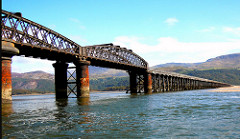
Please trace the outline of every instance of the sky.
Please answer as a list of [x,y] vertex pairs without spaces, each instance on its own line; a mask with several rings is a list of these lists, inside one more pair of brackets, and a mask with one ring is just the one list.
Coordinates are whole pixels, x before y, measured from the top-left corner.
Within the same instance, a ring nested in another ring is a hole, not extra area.
[[[203,62],[210,58],[233,53],[240,53],[240,0],[67,0],[2,0],[2,9],[12,12],[21,12],[23,17],[33,21],[51,29],[74,41],[82,46],[110,43],[131,49],[137,54],[146,60],[151,67],[159,64],[172,63],[190,63]],[[40,70],[54,74],[54,69],[51,64],[56,61],[51,61],[29,58],[19,57],[13,56],[12,71],[21,73],[31,71]]]

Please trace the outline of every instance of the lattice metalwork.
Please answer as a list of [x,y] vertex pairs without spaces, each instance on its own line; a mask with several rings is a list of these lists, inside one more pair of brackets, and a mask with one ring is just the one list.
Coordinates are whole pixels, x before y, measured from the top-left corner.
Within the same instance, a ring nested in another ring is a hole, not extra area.
[[152,74],[152,92],[162,92],[163,87],[162,83],[163,83],[162,79],[160,75]]
[[97,45],[84,47],[83,49],[85,53],[82,53],[88,57],[99,58],[99,59],[103,59],[116,62],[118,63],[122,63],[132,65],[136,65],[134,66],[140,67],[147,68],[148,65],[146,61],[142,58],[130,50],[129,50],[125,48],[121,48],[120,46],[116,46],[112,44],[105,44],[101,45]]
[[140,74],[137,74],[136,78],[137,76],[137,93],[144,93],[144,75]]
[[15,41],[20,44],[26,44],[30,45],[34,47],[42,48],[52,50],[56,50],[59,52],[70,53],[79,57],[92,58],[96,60],[103,60],[132,66],[147,69],[148,64],[145,60],[130,50],[111,44],[95,45],[91,46],[83,47],[74,42],[58,33],[52,30],[34,22],[22,17],[20,13],[16,14],[12,13],[2,10],[2,24],[1,22],[2,30],[2,39],[11,39]]
[[23,43],[30,44],[34,46],[42,47],[46,48],[59,50],[63,50],[64,52],[75,53],[78,48],[82,47],[69,39],[54,31],[36,23],[22,17],[16,14],[12,13],[2,10],[2,24],[1,22],[2,30],[2,38],[15,40],[18,43]]
[[73,93],[73,95],[74,93],[76,97],[77,95],[76,91],[77,93],[76,75],[76,67],[68,67],[67,72],[67,77],[68,75],[67,82],[67,92],[68,96]]

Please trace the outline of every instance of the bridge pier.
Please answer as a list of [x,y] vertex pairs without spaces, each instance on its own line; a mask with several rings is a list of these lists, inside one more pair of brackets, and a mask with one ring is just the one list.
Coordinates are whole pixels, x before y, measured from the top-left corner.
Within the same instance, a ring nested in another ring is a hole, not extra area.
[[61,62],[57,62],[53,64],[53,66],[55,69],[55,93],[56,99],[68,98],[67,89],[67,72],[68,64]]
[[137,76],[136,72],[132,71],[128,71],[130,80],[130,92],[133,93],[137,93]]
[[163,75],[161,75],[162,79],[161,77],[162,81],[162,92],[165,92],[166,91],[166,87],[165,76]]
[[5,39],[1,41],[2,45],[2,53],[1,57],[2,69],[2,77],[1,75],[2,87],[1,91],[2,99],[2,103],[11,103],[12,99],[12,85],[11,72],[11,68],[12,58],[13,56],[18,54],[19,52],[19,51],[15,46],[13,40],[7,39],[5,41]]
[[151,73],[146,72],[138,73],[134,71],[128,71],[130,79],[130,93],[142,93],[151,94],[152,92],[152,78]]
[[145,73],[144,76],[144,92],[147,94],[152,94],[152,77],[150,73]]
[[162,89],[161,84],[161,79],[160,75],[158,75],[156,76],[157,80],[157,84],[156,82],[158,89],[157,87],[157,92],[161,92],[161,87]]
[[77,95],[78,99],[80,97],[90,97],[89,79],[89,71],[88,67],[90,64],[90,62],[85,60],[79,60],[75,62],[74,63],[76,67],[76,79],[77,91]]
[[157,81],[158,83],[158,80],[156,76],[158,76],[153,74],[151,75],[152,77],[152,92],[155,92],[153,93],[157,92],[158,88]]

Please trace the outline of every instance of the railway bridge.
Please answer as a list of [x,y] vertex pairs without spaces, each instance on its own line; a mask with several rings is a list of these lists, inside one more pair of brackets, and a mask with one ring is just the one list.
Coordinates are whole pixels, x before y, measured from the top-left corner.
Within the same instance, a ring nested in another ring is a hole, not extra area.
[[[77,97],[89,97],[89,77],[88,66],[90,65],[125,70],[129,73],[130,81],[130,93],[145,93],[160,92],[175,91],[195,89],[212,88],[216,87],[229,86],[228,84],[218,82],[200,78],[174,73],[159,71],[153,71],[149,70],[148,63],[141,57],[131,50],[112,44],[105,44],[86,46],[82,46],[78,44],[58,33],[37,23],[22,17],[22,13],[13,13],[2,10],[1,17],[2,15],[2,53],[1,57],[2,67],[2,100],[4,101],[11,100],[12,89],[11,76],[11,60],[13,56],[21,56],[45,59],[55,61],[57,62],[53,64],[55,71],[55,90],[56,98],[67,98],[70,93],[74,93]],[[75,67],[69,67],[69,63],[73,63]],[[75,72],[70,72],[71,69]]]

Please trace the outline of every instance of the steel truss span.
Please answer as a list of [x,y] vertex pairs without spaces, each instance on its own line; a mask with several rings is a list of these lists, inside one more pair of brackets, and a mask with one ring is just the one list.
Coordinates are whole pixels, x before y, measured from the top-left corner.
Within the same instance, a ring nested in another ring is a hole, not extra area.
[[[13,13],[2,10],[2,24],[1,22],[2,30],[2,39],[7,39],[14,40],[17,45],[18,43],[21,47],[28,46],[33,47],[31,48],[45,51],[48,50],[48,51],[71,55],[71,60],[65,60],[70,63],[73,58],[72,57],[83,59],[86,59],[94,61],[93,63],[100,62],[104,62],[117,64],[129,67],[133,67],[143,69],[147,69],[148,63],[142,58],[130,50],[116,46],[112,44],[105,44],[89,46],[84,47],[78,44],[58,33],[48,28],[27,19],[22,17],[21,13]],[[60,60],[55,58],[50,56],[49,60]],[[35,57],[42,57],[38,55]],[[34,56],[33,54],[29,56]],[[22,54],[27,56],[24,53]]]

